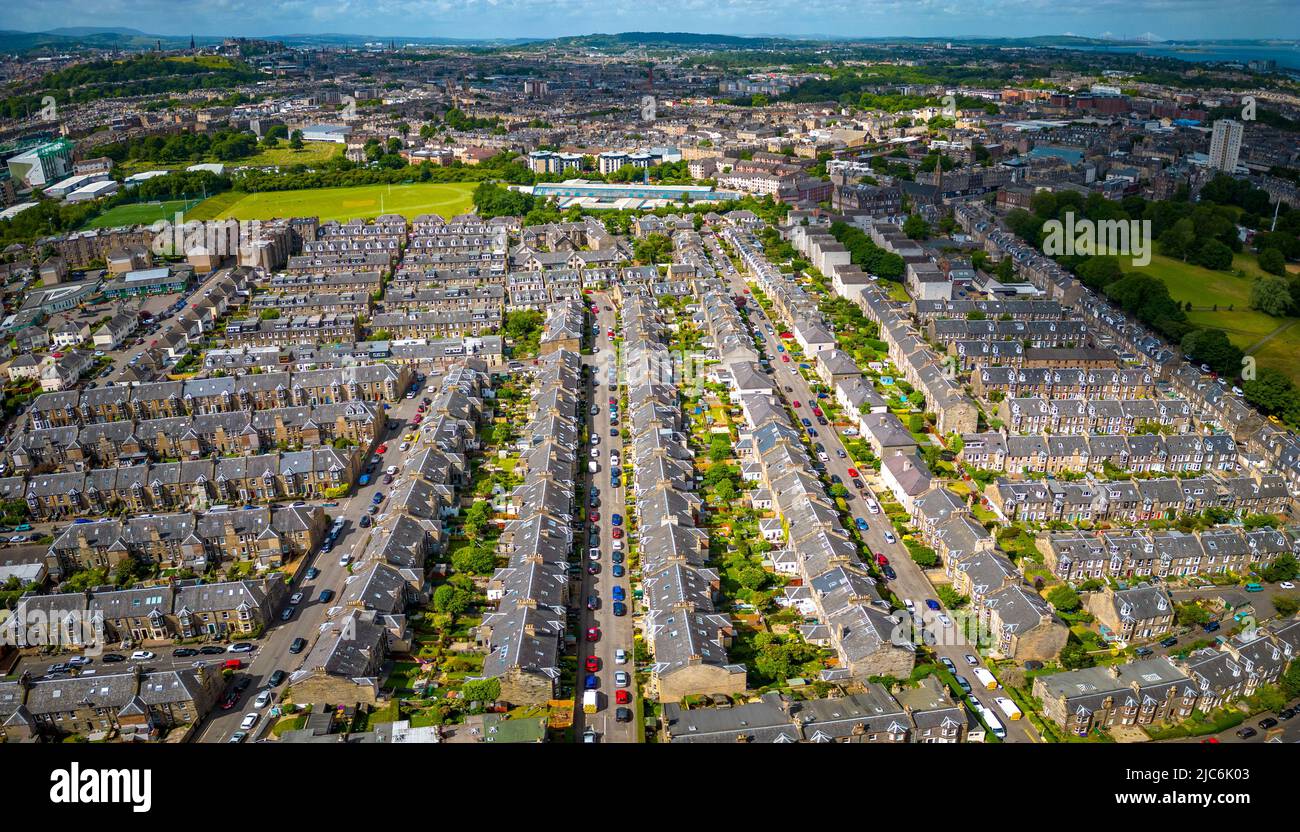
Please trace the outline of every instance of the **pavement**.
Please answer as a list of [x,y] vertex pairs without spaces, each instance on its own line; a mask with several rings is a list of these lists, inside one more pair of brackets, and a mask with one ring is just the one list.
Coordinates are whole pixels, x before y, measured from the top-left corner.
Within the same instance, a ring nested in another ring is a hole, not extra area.
[[[808,417],[819,434],[808,442],[821,442],[826,448],[825,476],[838,475],[852,494],[852,478],[847,471],[854,463],[850,457],[841,457],[838,452],[845,450],[838,429],[833,425],[821,426],[816,423],[809,405],[818,400],[793,359],[788,364],[780,361],[777,346],[782,343],[775,335],[782,330],[751,296],[748,305],[751,331],[763,338],[766,352],[775,371],[773,378],[779,392],[788,402],[799,401],[802,407],[793,410],[797,418]],[[918,611],[926,609],[925,599],[938,600],[933,586],[901,542],[889,543],[884,536],[885,529],[892,530],[892,523],[883,515],[868,512],[866,500],[856,494],[848,502],[851,524],[860,518],[868,524],[868,531],[860,532],[867,552],[884,554],[898,576],[886,585],[901,599],[911,599]],[[996,715],[1000,712],[992,699],[1004,693],[983,689],[969,672],[974,669],[964,658],[969,654],[979,658],[981,667],[988,668],[973,645],[955,642],[963,635],[950,627],[937,641],[944,642],[931,647],[937,658],[947,657],[955,664],[958,673],[972,683],[974,697]],[[1010,721],[999,717],[1007,731],[1007,742],[1034,742],[1041,741],[1027,720]],[[733,288],[733,294],[743,294],[749,286],[727,265],[721,271]],[[880,499],[873,491],[867,491],[879,503]],[[927,624],[933,631],[939,624],[932,622]]]
[[[609,397],[620,398],[617,389],[607,386],[609,364],[617,355],[607,333],[615,327],[614,302],[603,292],[587,296],[600,311],[596,321],[599,327],[595,342],[601,352],[583,357],[583,363],[596,368],[589,391],[588,402],[599,407],[599,414],[588,418],[593,433],[600,436],[600,443],[594,446],[589,443],[580,449],[579,457],[590,461],[592,446],[598,450],[599,471],[588,475],[581,495],[584,517],[592,510],[587,501],[590,485],[600,489],[598,536],[590,535],[590,523],[584,523],[585,542],[581,551],[581,590],[573,602],[579,610],[577,691],[574,721],[574,736],[579,738],[589,725],[596,730],[598,742],[633,743],[641,741],[640,728],[635,719],[635,704],[628,704],[634,715],[633,722],[622,723],[615,721],[615,671],[626,671],[630,678],[629,690],[635,703],[636,691],[633,616],[635,612],[630,574],[618,579],[612,576],[612,514],[623,515],[625,554],[631,513],[626,506],[625,487],[610,488],[610,454],[613,449],[619,451],[620,463],[626,462],[622,439],[611,436]],[[600,664],[597,672],[600,706],[595,714],[585,714],[581,706],[586,657],[595,654]],[[612,591],[615,585],[624,587],[628,615],[614,617]],[[595,575],[588,574],[588,550],[594,547],[600,548],[599,572]],[[600,637],[594,644],[586,641],[587,628],[599,627]],[[586,599],[592,594],[600,600],[596,611],[587,610]],[[626,651],[627,664],[619,665],[614,661],[617,648]],[[625,414],[620,407],[620,429]]]

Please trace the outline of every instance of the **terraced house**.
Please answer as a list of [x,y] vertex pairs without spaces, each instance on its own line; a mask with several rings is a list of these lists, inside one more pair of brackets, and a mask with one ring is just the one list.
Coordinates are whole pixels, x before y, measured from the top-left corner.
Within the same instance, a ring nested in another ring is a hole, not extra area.
[[215,510],[201,514],[179,513],[117,519],[103,519],[93,523],[68,525],[50,547],[50,555],[62,574],[92,568],[115,568],[124,558],[135,557],[163,568],[189,568],[200,574],[211,565],[246,559],[269,568],[314,551],[323,539],[328,523],[320,507],[295,507]]

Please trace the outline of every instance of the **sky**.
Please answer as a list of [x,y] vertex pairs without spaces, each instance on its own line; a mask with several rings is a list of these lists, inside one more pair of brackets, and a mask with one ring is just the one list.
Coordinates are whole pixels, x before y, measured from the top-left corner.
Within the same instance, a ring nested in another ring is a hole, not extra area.
[[341,33],[401,39],[402,35],[474,38],[507,37],[540,37],[632,31],[689,31],[740,35],[933,36],[966,37],[990,36],[1073,35],[1121,38],[1300,38],[1300,0],[828,0],[41,0],[8,7],[3,28],[36,31],[68,26],[129,27],[152,34],[183,35],[191,34],[266,37],[275,35]]

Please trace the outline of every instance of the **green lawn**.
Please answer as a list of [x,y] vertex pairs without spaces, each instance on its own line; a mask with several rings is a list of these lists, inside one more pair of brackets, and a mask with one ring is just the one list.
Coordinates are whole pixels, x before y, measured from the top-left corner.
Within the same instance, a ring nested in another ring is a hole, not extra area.
[[184,213],[186,209],[195,206],[201,200],[171,200],[169,201],[137,203],[117,206],[102,214],[89,220],[82,228],[90,229],[114,227],[141,224],[148,225],[160,219],[172,221],[178,212]]
[[398,214],[411,218],[428,212],[448,217],[469,212],[472,208],[472,192],[478,183],[420,183],[404,185],[372,185],[352,187],[265,192],[251,194],[223,193],[201,204],[188,216],[194,219],[267,219],[279,217],[316,216],[323,220],[342,220],[377,217],[382,214]]
[[1293,318],[1275,318],[1249,308],[1251,285],[1256,278],[1264,274],[1259,268],[1255,256],[1250,254],[1236,254],[1231,272],[1214,271],[1155,254],[1150,264],[1137,270],[1163,280],[1175,300],[1183,303],[1190,301],[1194,308],[1188,313],[1188,320],[1197,325],[1222,329],[1232,342],[1243,349],[1248,349],[1279,328],[1291,324],[1289,328],[1279,334],[1253,352],[1261,367],[1270,367],[1280,370],[1300,384],[1300,363],[1293,358],[1300,350],[1300,320]]

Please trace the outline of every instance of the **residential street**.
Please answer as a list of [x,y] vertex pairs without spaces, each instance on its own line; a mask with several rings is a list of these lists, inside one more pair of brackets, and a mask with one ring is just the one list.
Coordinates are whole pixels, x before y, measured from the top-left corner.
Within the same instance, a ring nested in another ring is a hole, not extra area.
[[[852,520],[860,518],[868,524],[868,530],[861,533],[868,552],[885,554],[898,577],[887,585],[901,599],[911,599],[919,612],[926,609],[925,599],[938,599],[933,587],[900,541],[890,545],[882,534],[890,525],[884,514],[871,514],[862,499],[853,494],[848,503]],[[763,338],[775,372],[773,379],[787,402],[800,401],[804,406],[795,412],[798,417],[807,412],[808,403],[818,400],[799,371],[797,362],[785,363],[777,359],[780,328],[755,301],[749,305],[751,329]],[[982,689],[968,672],[972,669],[963,657],[968,654],[979,656],[973,646],[954,643],[940,643],[933,648],[937,657],[946,657],[954,663],[958,673],[971,681],[976,699],[1000,717],[1007,731],[1007,742],[1040,741],[1033,728],[1026,720],[1010,721],[1002,718],[993,700],[999,692]],[[852,459],[838,455],[844,448],[837,429],[819,426],[817,439],[826,447],[828,462],[824,463],[828,475],[838,475],[845,484],[854,479],[848,472]],[[738,274],[725,266],[722,270],[736,294],[743,294],[747,286]],[[945,630],[927,618],[927,626],[948,636],[940,641],[952,641],[961,635],[954,629]],[[766,331],[769,323],[775,332]],[[784,393],[787,385],[793,392]],[[986,666],[981,657],[980,666]]]
[[[615,672],[627,671],[630,678],[629,690],[634,702],[636,695],[635,666],[633,644],[633,604],[630,575],[615,579],[612,573],[612,513],[623,515],[625,531],[630,521],[630,513],[625,504],[626,488],[610,489],[610,452],[617,449],[622,463],[623,449],[622,439],[611,436],[609,398],[619,398],[618,388],[608,386],[608,369],[618,359],[613,344],[606,334],[614,328],[615,316],[613,300],[603,293],[594,293],[588,297],[601,309],[597,321],[599,332],[593,339],[601,352],[583,357],[584,364],[595,368],[589,394],[588,418],[592,433],[600,437],[599,443],[578,449],[585,470],[593,447],[598,450],[599,471],[586,477],[587,487],[581,492],[583,518],[592,511],[587,499],[594,484],[600,490],[598,537],[590,536],[590,522],[584,523],[586,541],[581,550],[581,591],[573,603],[580,610],[577,654],[579,663],[573,735],[578,739],[589,724],[595,728],[599,742],[640,742],[640,727],[635,721],[620,723],[615,720]],[[598,672],[600,708],[596,714],[584,714],[581,704],[586,657],[595,654],[600,664]],[[617,584],[626,592],[627,616],[614,616],[612,591]],[[588,550],[596,545],[600,548],[599,572],[594,576],[588,573]],[[600,630],[600,640],[593,644],[586,641],[586,631],[593,626]],[[596,611],[587,610],[587,598],[593,594],[600,600]],[[615,664],[616,649],[626,651],[626,665]],[[591,417],[593,405],[600,411]]]
[[[304,575],[308,566],[314,566],[320,570],[320,576],[310,580],[300,577],[289,584],[289,594],[302,591],[304,598],[293,618],[285,623],[276,618],[263,638],[257,641],[258,649],[252,654],[243,654],[247,667],[239,673],[248,675],[253,680],[234,709],[227,711],[215,710],[195,736],[198,742],[222,742],[237,730],[243,715],[251,709],[252,700],[267,683],[268,677],[279,668],[290,674],[299,668],[309,653],[330,606],[317,600],[322,590],[332,589],[335,603],[350,577],[350,568],[339,564],[343,554],[354,555],[362,550],[370,531],[357,525],[377,492],[383,491],[386,496],[393,486],[383,486],[381,476],[375,476],[367,486],[358,486],[353,496],[340,500],[338,507],[325,509],[331,518],[344,517],[347,522],[332,551],[326,554],[316,553],[299,572]],[[389,427],[380,443],[387,442],[388,449],[376,471],[381,473],[389,464],[401,466],[405,455],[399,449],[402,434],[410,429],[406,423],[415,415],[419,397],[394,403],[388,412]],[[298,654],[289,653],[289,648],[296,637],[307,639],[307,646]],[[430,375],[422,387],[427,389],[436,384],[436,376]]]

